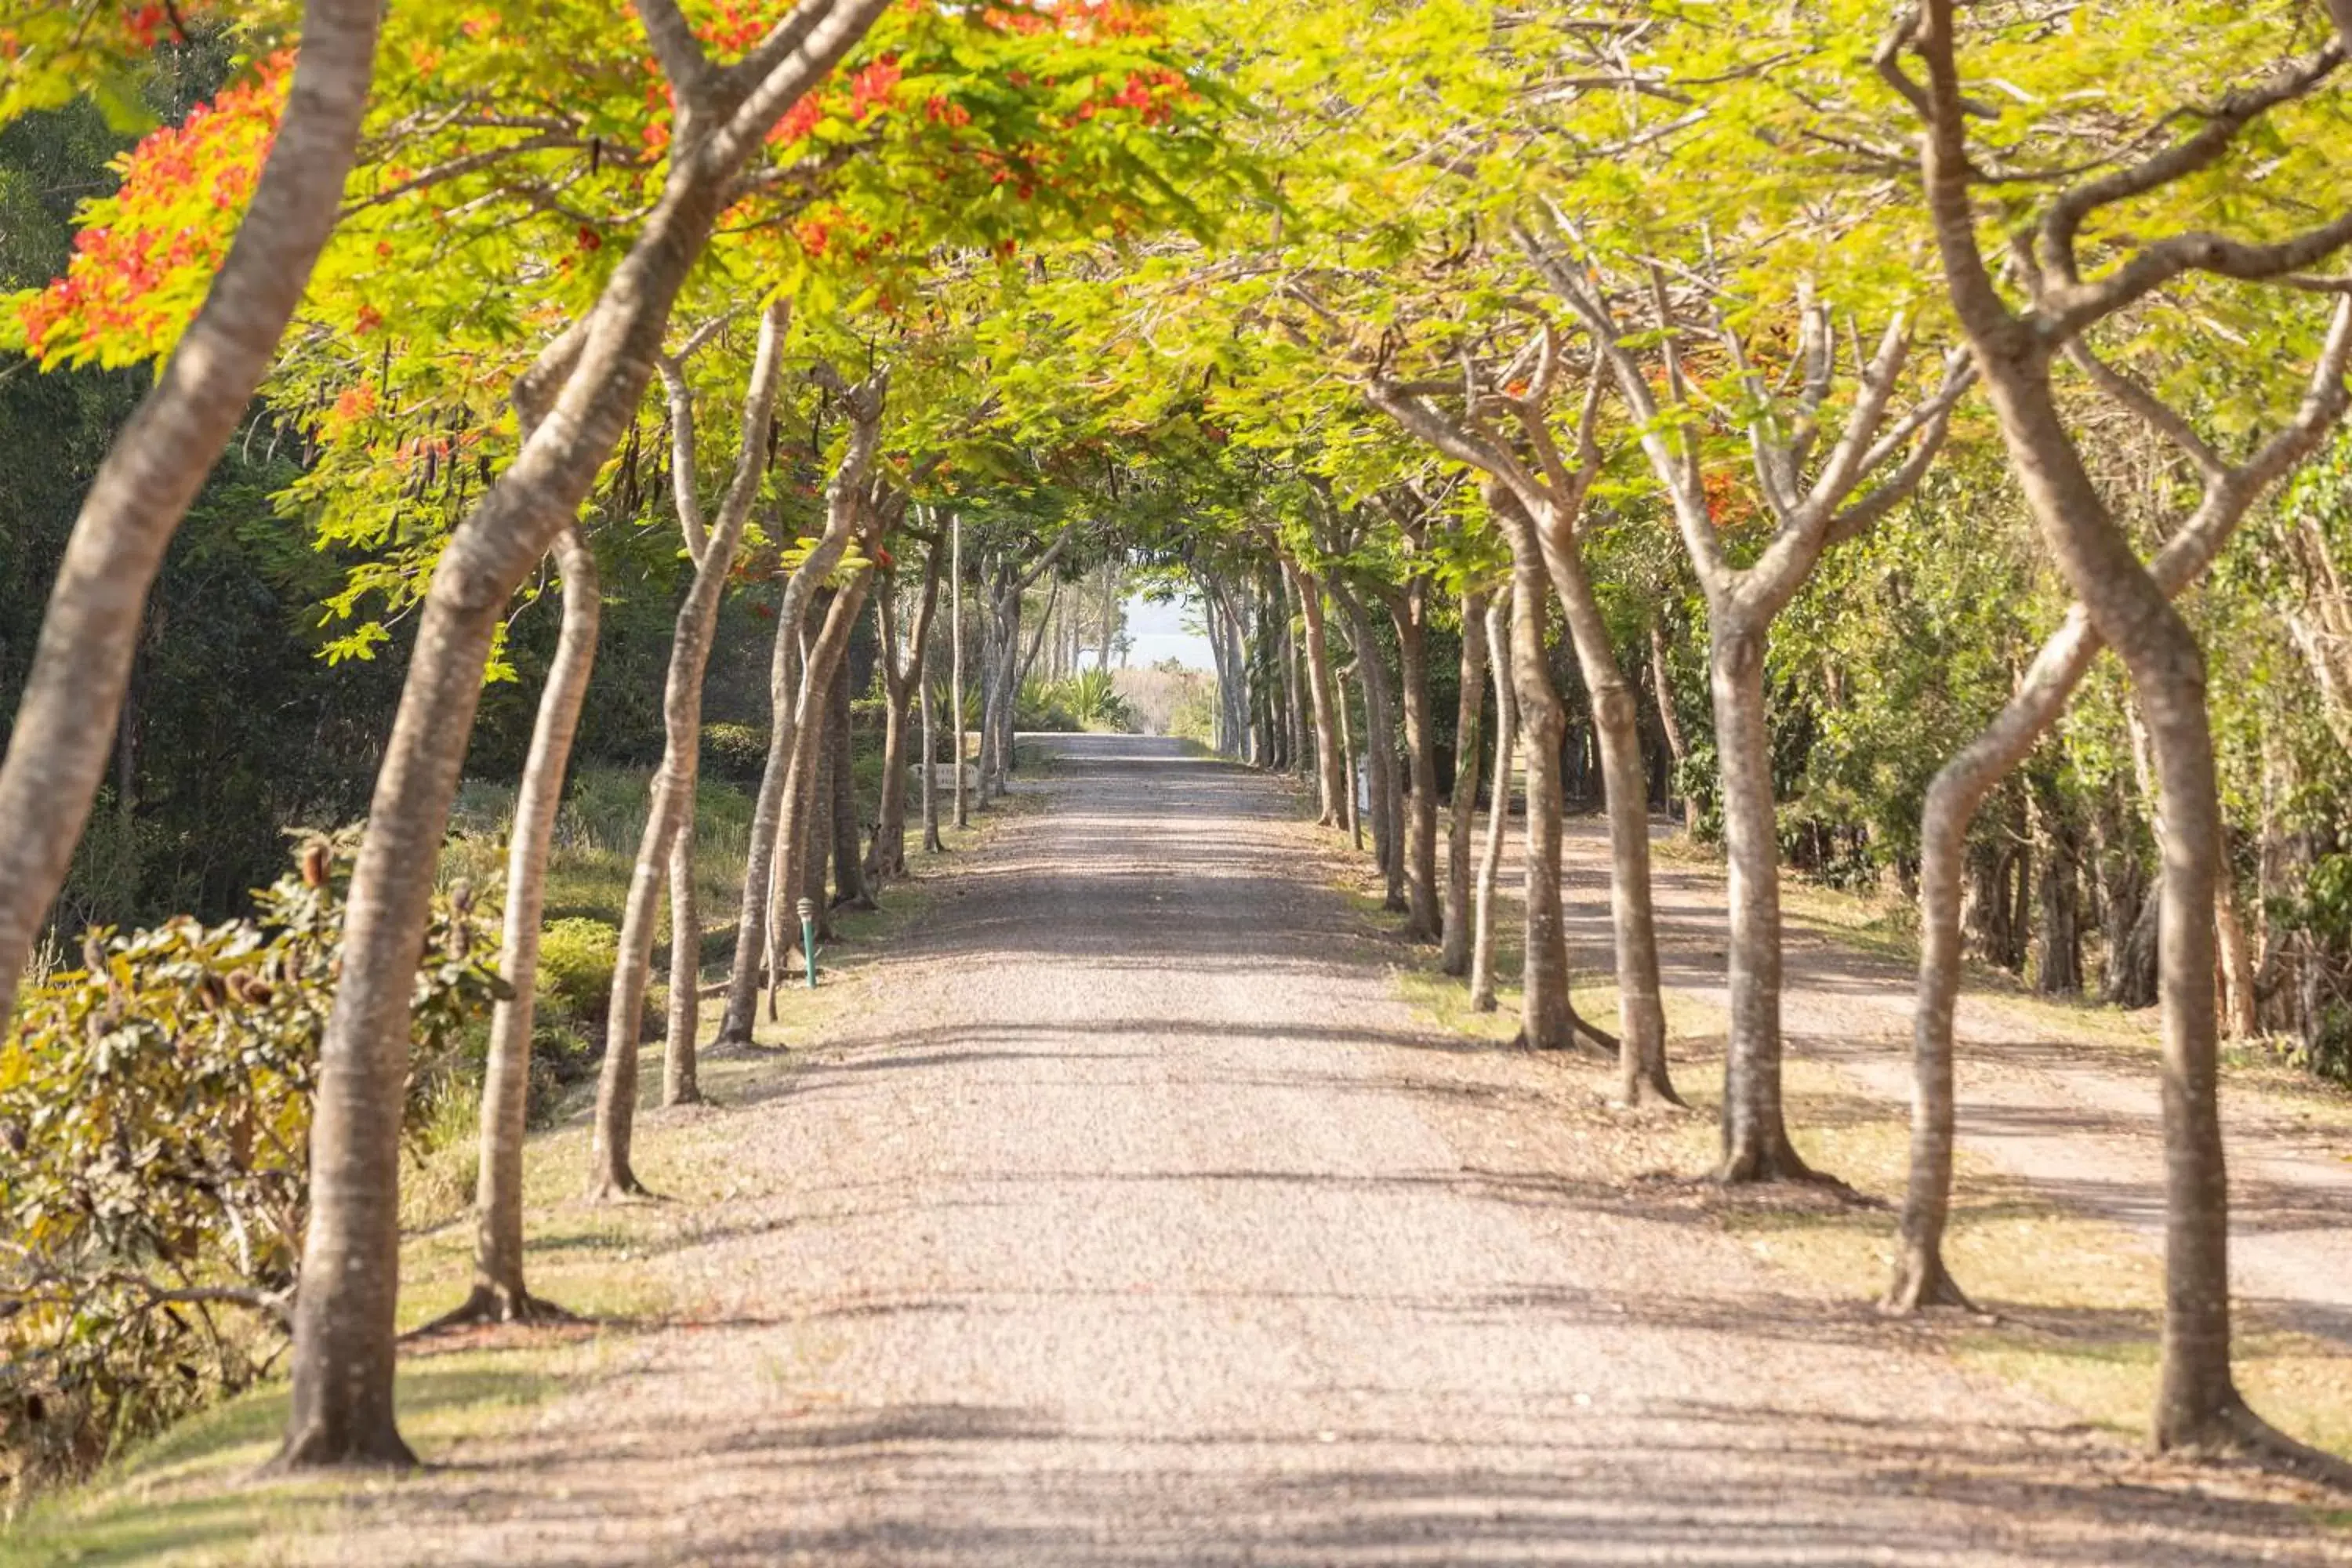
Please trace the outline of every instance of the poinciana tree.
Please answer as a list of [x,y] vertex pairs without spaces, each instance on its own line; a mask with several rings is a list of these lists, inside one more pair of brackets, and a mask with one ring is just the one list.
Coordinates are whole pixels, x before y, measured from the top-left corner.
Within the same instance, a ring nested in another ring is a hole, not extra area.
[[[2266,156],[2296,143],[2281,136],[2301,110],[2313,124],[2333,123],[2337,110],[2320,94],[2345,60],[2340,38],[2298,54],[2294,7],[2231,8],[2187,32],[2192,47],[2254,44],[2276,62],[2183,134],[2150,148],[2111,152],[2105,173],[2059,181],[2010,253],[2022,298],[2007,298],[1983,258],[1974,195],[1980,138],[1970,132],[1965,75],[1977,53],[2036,60],[2051,51],[2046,35],[2014,24],[1965,29],[1950,0],[1930,0],[1902,19],[1879,57],[1885,77],[1924,122],[1920,172],[1951,304],[1981,371],[2026,502],[2095,633],[2116,648],[2129,675],[2160,782],[2163,816],[2160,959],[2167,1159],[2166,1300],[2153,1436],[2159,1447],[2240,1446],[2347,1480],[2352,1468],[2286,1438],[2249,1411],[2231,1376],[2227,1192],[2217,1098],[2214,914],[2221,822],[2201,646],[2171,598],[2198,546],[2145,563],[2084,460],[2081,442],[2053,390],[2059,356],[2071,353],[2096,386],[2183,449],[2207,473],[2208,491],[2255,489],[2342,412],[2347,326],[2341,316],[2297,435],[2242,469],[2226,463],[2147,383],[2103,361],[2085,336],[2165,292],[2191,292],[2208,279],[2258,283],[2291,279],[2352,246],[2352,203],[2326,165],[2248,170],[2249,129],[2263,126]],[[2223,178],[2241,190],[2272,174],[2293,183],[2293,201],[2272,198],[2238,235],[2206,229],[2203,202]]]
[[[237,168],[219,170],[206,196],[245,212],[199,292],[203,302],[168,356],[156,384],[100,467],[78,519],[45,615],[39,643],[0,768],[0,1018],[12,1009],[17,983],[82,830],[103,769],[144,602],[169,540],[258,384],[336,218],[368,98],[381,12],[374,0],[312,0],[301,16],[301,44],[293,67],[273,53],[209,117],[244,138],[247,157]],[[159,42],[173,13],[150,5],[60,7],[35,3],[0,7],[0,119],[61,100]],[[132,155],[134,182],[143,163],[152,193],[187,184],[186,128],[160,133]],[[123,244],[104,231],[82,247],[89,266],[136,273],[157,265],[150,245]]]
[[[834,201],[853,226],[860,194],[887,193],[903,172],[860,187],[851,174],[885,121],[933,145],[941,184],[967,177],[980,188],[968,199],[942,191],[940,207],[972,223],[1051,199],[1060,176],[1136,167],[1139,153],[1202,144],[1167,122],[1189,89],[1152,45],[1148,18],[1115,5],[972,15],[916,6],[894,13],[885,46],[844,85],[841,113],[822,95],[797,122],[784,117],[884,11],[878,4],[813,4],[773,19],[723,10],[698,22],[667,4],[640,7],[657,72],[610,29],[533,28],[530,50],[494,13],[469,13],[438,34],[398,40],[414,75],[383,106],[395,140],[423,133],[434,163],[387,163],[367,208],[446,225],[450,207],[404,200],[489,174],[561,214],[572,209],[515,177],[517,163],[606,199],[607,222],[579,226],[580,326],[565,333],[548,416],[451,537],[436,574],[352,898],[353,952],[329,1047],[318,1135],[322,1177],[297,1358],[297,1419],[289,1458],[402,1458],[390,1415],[391,1147],[368,1110],[397,1071],[390,993],[367,955],[399,944],[431,860],[418,834],[438,835],[499,604],[560,530],[635,410],[667,312],[724,211],[830,171],[845,175]],[[569,112],[516,133],[494,89],[561,72],[567,92],[585,82],[637,103],[601,119]],[[1126,122],[1087,107],[1125,94]],[[603,262],[607,233],[629,241],[616,263]],[[1100,121],[1100,132],[1056,140],[1054,132]],[[958,75],[976,48],[990,69]],[[959,155],[988,133],[998,151]],[[1006,90],[1012,76],[1053,89]],[[905,113],[877,114],[882,100],[905,101]],[[370,1254],[387,1262],[362,1269],[351,1260]]]

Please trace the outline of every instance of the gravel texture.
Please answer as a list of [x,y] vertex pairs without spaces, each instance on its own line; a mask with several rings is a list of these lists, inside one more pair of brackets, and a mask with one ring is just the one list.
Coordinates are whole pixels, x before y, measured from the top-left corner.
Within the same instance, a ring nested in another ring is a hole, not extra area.
[[1792,1286],[1690,1206],[1649,1199],[1586,1160],[1606,1126],[1561,1097],[1557,1062],[1436,1036],[1395,998],[1383,948],[1327,884],[1328,847],[1275,784],[1161,742],[1102,736],[1057,742],[1047,811],[1007,823],[877,971],[871,1005],[814,1052],[777,1096],[693,1121],[694,1136],[727,1140],[751,1194],[699,1217],[692,1244],[658,1255],[691,1321],[613,1340],[605,1374],[415,1479],[354,1489],[335,1534],[295,1552],[331,1563],[1097,1564],[2150,1563],[2352,1561],[2290,1489],[2156,1467],[2026,1396],[1965,1376],[1916,1332]]

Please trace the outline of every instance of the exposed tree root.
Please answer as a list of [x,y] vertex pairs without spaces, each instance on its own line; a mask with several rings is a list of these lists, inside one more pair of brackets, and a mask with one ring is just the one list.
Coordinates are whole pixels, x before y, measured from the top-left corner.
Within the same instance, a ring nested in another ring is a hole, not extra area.
[[1621,1052],[1622,1043],[1618,1037],[1570,1009],[1570,1021],[1573,1031],[1588,1039],[1613,1058]]
[[1811,1169],[1799,1155],[1782,1133],[1729,1153],[1713,1173],[1713,1179],[1721,1185],[1759,1184],[1775,1183],[1797,1183],[1823,1185],[1852,1193],[1851,1186],[1832,1176]]
[[2292,1474],[2352,1496],[2352,1462],[2289,1437],[2252,1411],[2233,1390],[2227,1401],[2188,1432],[2158,1432],[2157,1447],[2168,1451],[2236,1457],[2250,1461],[2265,1469]]
[[644,1185],[631,1171],[606,1173],[593,1182],[583,1194],[584,1201],[593,1204],[649,1203],[664,1201],[661,1197]]
[[1893,1282],[1879,1305],[1882,1312],[1891,1316],[1913,1316],[1936,1309],[1951,1309],[1979,1316],[1988,1316],[1956,1284],[1943,1262],[1939,1249],[1906,1247],[1901,1253]]
[[560,1306],[522,1289],[478,1283],[468,1297],[455,1309],[402,1335],[404,1342],[425,1338],[454,1329],[489,1325],[579,1322],[577,1315]]
[[325,1469],[383,1470],[409,1470],[421,1468],[420,1461],[389,1420],[371,1424],[366,1433],[338,1431],[316,1422],[290,1434],[276,1455],[262,1468],[263,1475],[274,1475]]
[[1513,1037],[1513,1048],[1570,1051],[1589,1050],[1595,1055],[1604,1054],[1613,1060],[1618,1053],[1619,1044],[1615,1037],[1589,1021],[1570,1008],[1564,1037],[1556,1042],[1539,1042],[1532,1040],[1524,1025]]
[[1687,1102],[1676,1092],[1665,1076],[1662,1066],[1646,1071],[1638,1071],[1630,1078],[1621,1079],[1616,1095],[1609,1101],[1613,1108],[1623,1110],[1638,1110],[1647,1108],[1670,1108],[1685,1111],[1690,1109]]

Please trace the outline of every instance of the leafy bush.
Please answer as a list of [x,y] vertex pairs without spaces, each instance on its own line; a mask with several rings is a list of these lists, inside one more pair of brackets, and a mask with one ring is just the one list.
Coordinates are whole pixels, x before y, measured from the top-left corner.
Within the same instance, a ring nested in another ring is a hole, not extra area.
[[611,923],[590,918],[565,918],[550,922],[541,932],[536,988],[541,997],[562,1011],[568,1020],[599,1035],[608,1009],[617,959],[618,931]]
[[1115,678],[1107,671],[1087,670],[1057,681],[1033,677],[1022,684],[1016,701],[1015,724],[1022,730],[1054,732],[1086,731],[1127,732],[1136,729],[1136,716],[1115,689]]
[[730,722],[712,722],[702,730],[701,766],[708,776],[754,788],[760,783],[766,765],[769,737],[751,725]]
[[[259,894],[255,918],[208,927],[184,917],[124,936],[94,930],[83,943],[84,963],[27,991],[0,1053],[0,1481],[89,1464],[117,1443],[251,1380],[278,1353],[299,1264],[308,1193],[307,1146],[318,1054],[341,965],[339,950],[352,834],[307,840],[296,870]],[[498,984],[466,893],[437,900],[415,987],[407,1132],[415,1137],[441,1110],[471,1022],[488,1011]]]
[[1082,728],[1095,731],[1132,732],[1137,727],[1135,715],[1116,689],[1116,678],[1107,669],[1086,669],[1075,674],[1063,683],[1068,708]]
[[1022,682],[1016,697],[1014,722],[1017,729],[1029,731],[1068,732],[1080,729],[1076,717],[1064,703],[1059,683],[1034,676]]

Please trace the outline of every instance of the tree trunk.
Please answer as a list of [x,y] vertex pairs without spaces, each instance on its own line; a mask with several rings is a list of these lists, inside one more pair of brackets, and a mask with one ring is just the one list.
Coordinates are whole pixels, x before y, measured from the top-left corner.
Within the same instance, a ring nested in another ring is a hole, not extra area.
[[1668,672],[1667,652],[1660,621],[1654,615],[1649,628],[1651,670],[1654,698],[1660,715],[1662,731],[1670,753],[1674,773],[1673,795],[1679,798],[1685,834],[1696,836],[1699,826],[1697,800],[1686,793],[1684,778],[1688,754],[1675,701],[1675,696]]
[[[1611,849],[1612,933],[1621,1022],[1618,1099],[1626,1105],[1650,1100],[1678,1106],[1684,1103],[1671,1084],[1665,1053],[1665,1032],[1652,896],[1647,784],[1634,689],[1623,674],[1574,534],[1575,517],[1551,510],[1531,517],[1535,543],[1564,611],[1591,713],[1603,777]],[[1506,509],[1516,507],[1515,497],[1498,497]]]
[[1383,594],[1398,637],[1400,683],[1410,777],[1402,858],[1408,894],[1408,918],[1403,934],[1413,942],[1437,942],[1442,921],[1436,868],[1437,816],[1438,812],[1434,736],[1426,644],[1427,593],[1425,580],[1420,579],[1394,597]]
[[1479,783],[1480,759],[1477,742],[1486,672],[1486,593],[1473,589],[1463,595],[1460,607],[1462,630],[1455,749],[1456,761],[1448,822],[1441,970],[1456,977],[1467,973],[1472,954],[1471,908],[1473,879],[1472,847]]
[[966,747],[964,656],[965,625],[961,512],[950,515],[951,552],[951,671],[950,699],[954,734],[953,814],[954,826],[961,830],[969,827],[969,805],[965,774]]
[[910,704],[919,691],[924,694],[924,808],[927,847],[936,847],[937,820],[929,780],[931,762],[926,653],[940,578],[939,552],[929,551],[919,604],[908,640],[909,650],[902,668],[897,631],[895,595],[887,591],[878,597],[882,638],[881,657],[887,707],[882,783],[877,829],[866,868],[869,880],[877,882],[908,876],[904,847],[907,785],[907,735]]
[[1298,596],[1295,581],[1290,578],[1286,563],[1281,579],[1284,612],[1280,626],[1286,716],[1288,723],[1286,740],[1288,766],[1294,773],[1303,776],[1310,766],[1309,722],[1298,635]]
[[[246,216],[201,308],[137,410],[110,447],[78,514],[48,600],[0,769],[0,1021],[12,1016],[17,987],[68,867],[105,772],[150,591],[171,538],[249,405],[335,223],[368,98],[381,13],[377,0],[307,0],[290,93]],[[357,1427],[317,1434],[319,1450],[354,1459],[412,1462],[393,1426],[388,1402]]]
[[696,801],[690,794],[684,801],[672,849],[669,871],[671,946],[665,1036],[663,1104],[667,1107],[702,1103],[698,1082],[698,1012],[702,931],[695,871]]
[[833,845],[837,828],[835,803],[835,757],[833,743],[832,680],[821,693],[811,693],[818,715],[809,739],[814,749],[814,770],[805,790],[798,821],[802,828],[790,841],[789,884],[812,905],[814,934],[821,942],[831,938]]
[[820,634],[808,654],[803,685],[804,742],[795,746],[785,792],[785,812],[778,840],[780,920],[788,912],[790,900],[807,896],[812,900],[819,938],[828,935],[828,900],[824,895],[825,847],[830,841],[833,825],[830,805],[831,749],[826,742],[825,706],[870,585],[871,571],[862,571],[836,594]]
[[936,730],[935,701],[927,668],[919,673],[917,684],[920,707],[923,765],[920,780],[920,794],[924,850],[934,855],[943,852],[935,766],[939,757]]
[[2058,716],[2101,646],[2078,607],[2045,644],[2000,714],[1936,773],[1924,800],[1921,821],[1919,889],[1921,946],[1914,1015],[1914,1103],[1906,1194],[1899,1226],[1896,1261],[1885,1304],[1890,1310],[1911,1312],[1933,1305],[1968,1305],[1942,1260],[1940,1247],[1948,1218],[1954,1142],[1954,1016],[1961,975],[1963,889],[1969,820],[1989,794],[2028,753]]
[[[698,784],[703,688],[721,599],[759,491],[774,407],[788,311],[779,304],[765,310],[743,405],[738,462],[719,513],[702,543],[690,407],[680,366],[665,360],[662,372],[685,411],[674,419],[673,476],[679,514],[695,563],[694,577],[677,616],[665,689],[665,753],[652,784],[648,812],[624,908],[590,1155],[589,1197],[604,1200],[644,1192],[631,1164],[639,1047],[662,887]],[[682,919],[673,918],[673,939],[698,945],[698,932],[681,931]],[[688,905],[692,905],[690,850],[686,875]],[[690,907],[674,911],[674,917],[695,918]],[[690,1068],[681,1084],[691,1089]]]
[[864,873],[870,887],[877,888],[891,877],[905,877],[906,741],[912,689],[899,664],[900,650],[896,627],[895,583],[875,596],[877,618],[880,671],[884,691],[885,721],[882,774],[879,784],[876,827],[864,865]]
[[[772,710],[770,742],[751,826],[736,945],[730,966],[726,1010],[719,1038],[722,1044],[742,1047],[752,1043],[763,958],[772,982],[781,965],[781,950],[772,940],[772,890],[781,884],[777,857],[784,837],[793,770],[812,713],[801,709],[810,688],[797,655],[811,604],[843,556],[862,521],[864,499],[878,441],[884,389],[878,380],[865,384],[851,404],[852,438],[828,487],[826,528],[808,557],[788,581],[779,602],[770,685]],[[829,632],[835,620],[830,609],[824,624]]]
[[1564,716],[1545,654],[1545,626],[1549,601],[1541,566],[1531,551],[1514,553],[1512,651],[1513,681],[1527,752],[1527,851],[1525,857],[1525,939],[1521,1045],[1542,1049],[1567,1049],[1574,1046],[1579,1022],[1571,999],[1562,906],[1560,754]]
[[1494,937],[1500,871],[1506,845],[1511,800],[1513,758],[1517,723],[1512,626],[1515,610],[1507,589],[1485,612],[1484,634],[1491,653],[1496,711],[1496,758],[1490,793],[1489,821],[1477,874],[1474,938],[1470,973],[1470,1005],[1475,1012],[1496,1011]]
[[1319,826],[1342,826],[1352,819],[1352,784],[1341,736],[1343,720],[1338,713],[1321,601],[1321,584],[1315,577],[1294,566],[1288,566],[1300,604],[1316,747]]
[[2222,986],[2221,1015],[2230,1038],[2253,1038],[2261,1033],[2256,997],[2256,968],[2245,927],[2238,913],[2234,880],[2224,856],[2216,870],[2215,921]]
[[2027,800],[2034,821],[2033,838],[2039,849],[2033,969],[2034,990],[2045,995],[2079,995],[2083,988],[2079,881],[2079,852],[2076,831],[2065,814],[2063,801],[2043,798],[2042,791],[2030,790]]
[[1409,908],[1404,889],[1404,854],[1402,840],[1402,805],[1395,774],[1395,721],[1385,662],[1372,631],[1371,620],[1360,598],[1335,576],[1329,583],[1335,600],[1349,623],[1366,711],[1365,755],[1370,780],[1370,805],[1376,861],[1385,879],[1384,910],[1404,913]]
[[1728,866],[1730,1026],[1727,1050],[1719,1180],[1729,1183],[1801,1179],[1812,1175],[1789,1141],[1782,1108],[1780,1007],[1782,956],[1778,879],[1777,827],[1763,676],[1764,630],[1743,625],[1735,605],[1720,602],[1712,608],[1711,685],[1719,751]]
[[562,619],[556,649],[545,679],[510,827],[499,968],[509,992],[494,1007],[484,1068],[475,1215],[476,1242],[473,1290],[446,1322],[530,1321],[551,1310],[525,1289],[523,1205],[524,1154],[536,980],[543,916],[546,862],[562,798],[565,770],[593,664],[602,602],[594,557],[575,527],[560,536],[554,552],[562,581]]
[[828,729],[829,768],[833,810],[831,837],[835,866],[835,907],[856,910],[869,910],[877,907],[863,874],[862,819],[858,805],[854,766],[854,742],[848,665],[845,658],[835,674]]
[[1337,721],[1346,788],[1342,796],[1346,826],[1353,850],[1360,853],[1365,848],[1362,816],[1366,803],[1360,799],[1358,752],[1352,736],[1352,722],[1346,679],[1357,664],[1353,660],[1348,668],[1335,671],[1335,698],[1333,711]]

